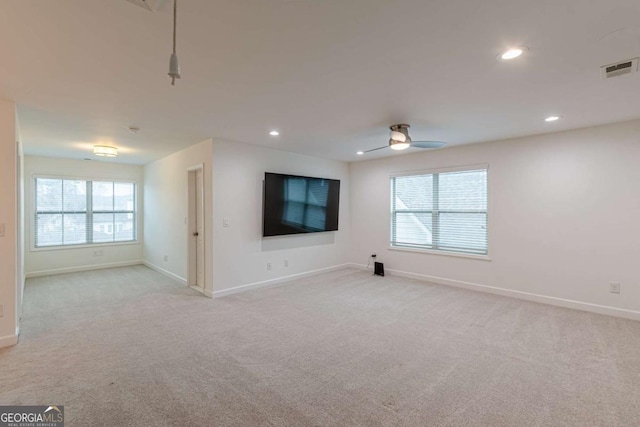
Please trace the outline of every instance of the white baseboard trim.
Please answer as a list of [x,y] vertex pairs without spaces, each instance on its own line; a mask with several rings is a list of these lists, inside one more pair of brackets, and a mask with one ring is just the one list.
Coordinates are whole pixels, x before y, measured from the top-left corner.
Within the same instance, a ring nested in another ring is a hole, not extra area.
[[[408,272],[391,269],[384,269],[387,274],[394,275],[439,284],[499,295],[556,306],[623,318],[640,321],[640,311],[631,310],[566,299],[525,292],[475,283],[443,278],[434,276]],[[350,264],[351,267],[367,270],[366,265],[358,264]]]
[[185,286],[187,286],[187,280],[184,278],[158,266],[146,260],[145,259],[142,263],[149,268],[177,281],[181,284]]
[[218,298],[255,289],[273,286],[283,284],[294,280],[313,276],[350,267],[350,264],[343,264],[324,268],[277,278],[259,282],[256,282],[213,292],[212,297],[214,298]]
[[12,346],[17,344],[18,342],[18,336],[16,333],[15,335],[11,335],[3,337],[0,337],[0,348]]
[[360,269],[360,270],[371,271],[373,272],[372,268],[367,267],[367,265],[354,263],[350,263],[349,262],[348,267]]
[[29,272],[25,273],[25,278],[30,278],[53,275],[94,270],[113,268],[129,266],[142,264],[144,262],[141,260],[134,260],[130,261],[100,264],[86,265],[75,267]]

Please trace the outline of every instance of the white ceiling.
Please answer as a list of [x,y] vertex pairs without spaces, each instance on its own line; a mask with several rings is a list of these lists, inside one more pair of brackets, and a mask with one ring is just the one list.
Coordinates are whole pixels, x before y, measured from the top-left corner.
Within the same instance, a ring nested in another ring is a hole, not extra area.
[[[149,12],[124,0],[25,0],[0,2],[0,96],[17,101],[23,141],[28,154],[88,158],[94,142],[112,143],[120,148],[119,162],[146,163],[210,137],[263,145],[312,155],[350,161],[395,154],[387,149],[359,157],[354,152],[386,145],[390,123],[409,122],[413,139],[440,139],[454,145],[596,125],[640,117],[640,73],[602,81],[599,66],[640,55],[640,3],[636,0],[236,0],[183,0],[179,2],[178,50],[183,76],[172,88],[167,72],[171,48],[172,2],[167,0],[157,12]],[[499,52],[512,45],[527,45],[530,50],[523,58],[508,63],[495,60]],[[549,114],[563,115],[562,121],[551,124],[542,121]],[[129,124],[143,128],[137,135],[127,132]],[[273,127],[283,133],[276,138],[267,135]]]

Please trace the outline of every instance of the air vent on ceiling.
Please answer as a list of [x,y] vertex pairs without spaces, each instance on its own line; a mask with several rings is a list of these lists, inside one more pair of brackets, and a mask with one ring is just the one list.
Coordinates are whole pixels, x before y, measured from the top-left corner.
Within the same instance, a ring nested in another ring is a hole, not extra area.
[[126,0],[128,1],[147,10],[152,11],[152,12],[158,9],[162,0]]
[[603,78],[606,79],[623,75],[633,73],[638,71],[638,58],[631,59],[612,64],[606,65],[601,67],[601,70]]

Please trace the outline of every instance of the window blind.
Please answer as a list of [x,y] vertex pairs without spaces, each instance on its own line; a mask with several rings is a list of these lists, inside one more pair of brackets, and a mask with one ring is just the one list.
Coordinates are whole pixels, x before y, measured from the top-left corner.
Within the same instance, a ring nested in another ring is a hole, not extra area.
[[135,183],[119,182],[110,182],[48,178],[35,178],[34,242],[36,247],[76,245],[98,243],[136,241],[136,222]]
[[391,177],[391,246],[486,255],[487,251],[487,168],[480,169]]

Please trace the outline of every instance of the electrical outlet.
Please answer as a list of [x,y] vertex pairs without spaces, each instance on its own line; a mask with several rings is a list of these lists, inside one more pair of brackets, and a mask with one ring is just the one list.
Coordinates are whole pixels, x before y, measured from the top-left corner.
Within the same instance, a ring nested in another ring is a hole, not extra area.
[[267,270],[272,270],[272,266],[271,262],[267,262],[266,266]]
[[229,223],[228,218],[223,218],[223,227],[229,227]]
[[163,262],[168,262],[169,258],[168,255],[164,255],[163,260],[165,261]]
[[621,284],[618,282],[611,282],[610,285],[610,291],[611,293],[620,294],[621,288]]
[[284,267],[288,267],[289,266],[289,262],[286,258],[284,261]]
[[94,250],[93,252],[93,256],[96,257],[104,256],[102,255],[104,254],[103,250]]

